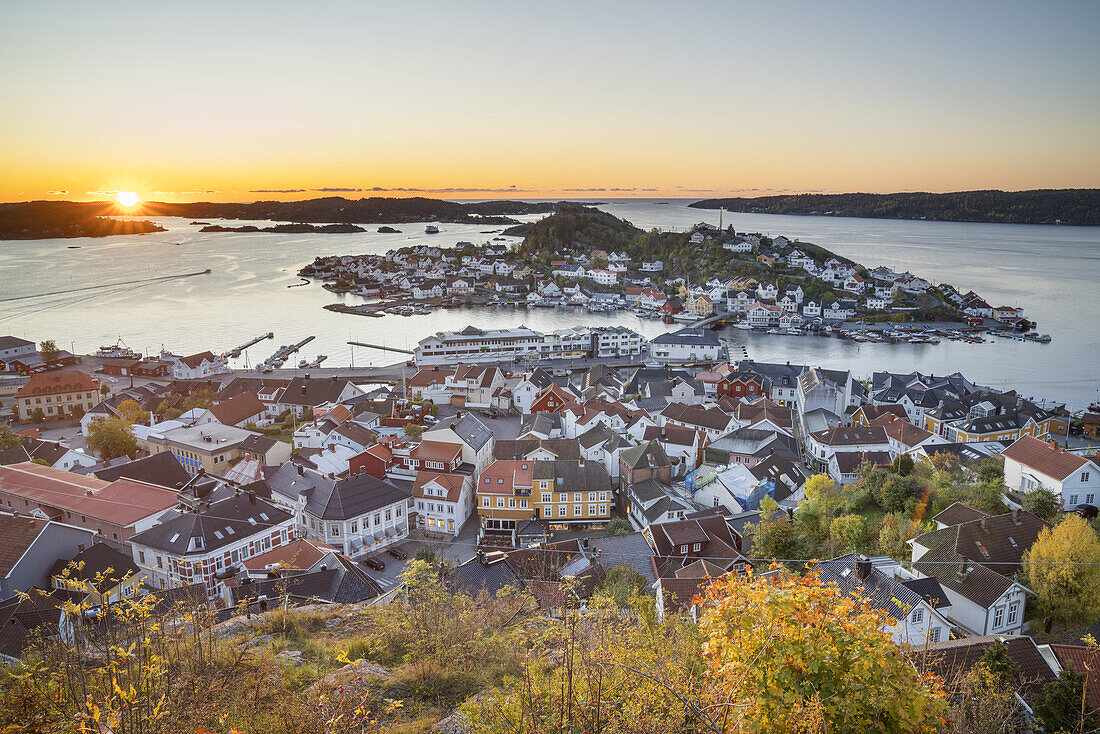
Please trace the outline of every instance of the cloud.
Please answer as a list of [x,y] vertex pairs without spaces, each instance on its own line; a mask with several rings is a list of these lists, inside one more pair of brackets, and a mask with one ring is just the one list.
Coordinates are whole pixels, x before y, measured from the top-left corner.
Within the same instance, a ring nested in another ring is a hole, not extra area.
[[49,196],[63,196],[69,194],[69,190],[50,190],[45,193]]
[[204,190],[182,191],[178,192],[172,191],[162,191],[158,190],[153,192],[154,195],[185,195],[208,194],[214,194],[221,193],[217,190]]
[[360,192],[364,189],[358,188],[330,187],[325,187],[321,188],[316,188],[312,191],[323,192]]
[[281,190],[251,190],[247,193],[301,193],[307,191],[306,189],[285,189]]
[[122,191],[118,190],[110,190],[106,191],[91,191],[85,192],[89,195],[98,196],[116,196]]

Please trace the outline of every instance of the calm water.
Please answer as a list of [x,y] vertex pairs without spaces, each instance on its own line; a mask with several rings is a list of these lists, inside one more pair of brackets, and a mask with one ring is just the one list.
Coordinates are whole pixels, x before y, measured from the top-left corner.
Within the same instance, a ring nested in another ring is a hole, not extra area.
[[[299,287],[295,271],[318,255],[373,253],[425,241],[443,246],[463,240],[481,242],[497,235],[482,234],[495,227],[447,224],[439,235],[423,235],[421,225],[395,224],[402,234],[369,233],[341,235],[205,234],[185,220],[166,218],[157,220],[170,231],[142,236],[0,243],[0,299],[212,269],[210,276],[116,286],[0,303],[0,331],[36,340],[55,338],[59,345],[84,353],[120,338],[138,351],[224,351],[270,330],[276,335],[245,353],[252,365],[269,356],[278,345],[317,335],[301,356],[329,355],[325,366],[387,364],[396,356],[346,345],[352,339],[410,349],[427,334],[473,324],[482,327],[526,326],[544,331],[580,323],[594,325],[621,323],[652,337],[670,327],[628,315],[595,315],[558,310],[460,309],[438,311],[429,316],[369,318],[325,312],[324,304],[361,299],[334,295],[315,284]],[[1019,388],[1026,395],[1066,401],[1076,409],[1100,398],[1100,337],[1096,330],[1097,285],[1100,280],[1100,228],[1087,228],[895,221],[845,218],[726,214],[725,222],[741,229],[813,241],[871,267],[882,264],[982,293],[993,305],[1020,305],[1054,341],[1046,345],[999,340],[979,346],[948,342],[937,345],[856,344],[833,339],[774,336],[730,330],[724,335],[760,361],[792,361],[851,369],[860,377],[879,369],[941,373],[960,371],[979,383]],[[718,221],[718,211],[690,210],[682,200],[608,202],[600,207],[641,227],[686,228],[697,221]]]

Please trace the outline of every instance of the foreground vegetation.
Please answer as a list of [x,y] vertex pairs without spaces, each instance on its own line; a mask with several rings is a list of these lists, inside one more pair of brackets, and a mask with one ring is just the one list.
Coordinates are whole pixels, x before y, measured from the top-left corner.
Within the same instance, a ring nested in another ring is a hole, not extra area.
[[[203,604],[179,604],[167,615],[148,598],[124,602],[97,619],[75,605],[66,611],[84,621],[62,639],[40,639],[0,681],[0,732],[88,732],[124,734],[261,732],[265,734],[427,732],[443,719],[453,731],[505,734],[649,732],[959,732],[1012,731],[1024,720],[1011,683],[1011,663],[995,650],[969,673],[942,680],[923,656],[900,651],[881,628],[882,614],[810,578],[787,573],[767,579],[735,574],[713,583],[698,603],[698,623],[687,615],[659,619],[652,599],[641,595],[627,572],[601,588],[585,609],[547,617],[519,590],[473,596],[447,591],[433,566],[415,560],[406,574],[406,595],[388,606],[310,607],[215,623]],[[1083,681],[1067,678],[1042,699],[1048,715],[1078,731],[1074,717]]]

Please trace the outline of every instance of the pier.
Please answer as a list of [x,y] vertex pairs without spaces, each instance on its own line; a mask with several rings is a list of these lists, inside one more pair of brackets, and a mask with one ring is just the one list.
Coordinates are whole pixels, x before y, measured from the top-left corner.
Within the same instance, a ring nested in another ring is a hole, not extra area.
[[263,364],[279,367],[285,362],[288,357],[299,351],[302,347],[315,339],[315,336],[311,335],[301,341],[295,344],[287,346],[282,346],[267,360]]
[[268,332],[268,333],[258,336],[247,342],[229,351],[229,356],[235,358],[239,357],[242,352],[248,348],[264,340],[274,338],[273,332]]
[[348,344],[354,346],[359,346],[383,351],[387,351],[410,355],[414,355],[413,351],[403,349],[353,341],[349,341]]

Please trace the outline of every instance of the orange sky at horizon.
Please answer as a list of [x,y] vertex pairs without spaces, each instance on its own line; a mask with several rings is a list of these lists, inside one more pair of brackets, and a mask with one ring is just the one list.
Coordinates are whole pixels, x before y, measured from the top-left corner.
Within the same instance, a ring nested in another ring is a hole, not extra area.
[[111,199],[109,192],[134,190],[143,200],[190,201],[290,200],[323,196],[430,196],[440,198],[697,198],[814,193],[1100,188],[1100,86],[1092,80],[1100,55],[1092,34],[1100,24],[1100,3],[1076,0],[1061,3],[933,0],[907,5],[855,0],[837,6],[801,0],[775,4],[706,0],[677,4],[616,0],[586,5],[584,15],[538,11],[501,0],[468,5],[426,0],[405,4],[319,0],[318,6],[271,0],[259,14],[242,5],[196,0],[186,6],[121,0],[112,14],[78,0],[0,5],[0,201]]

